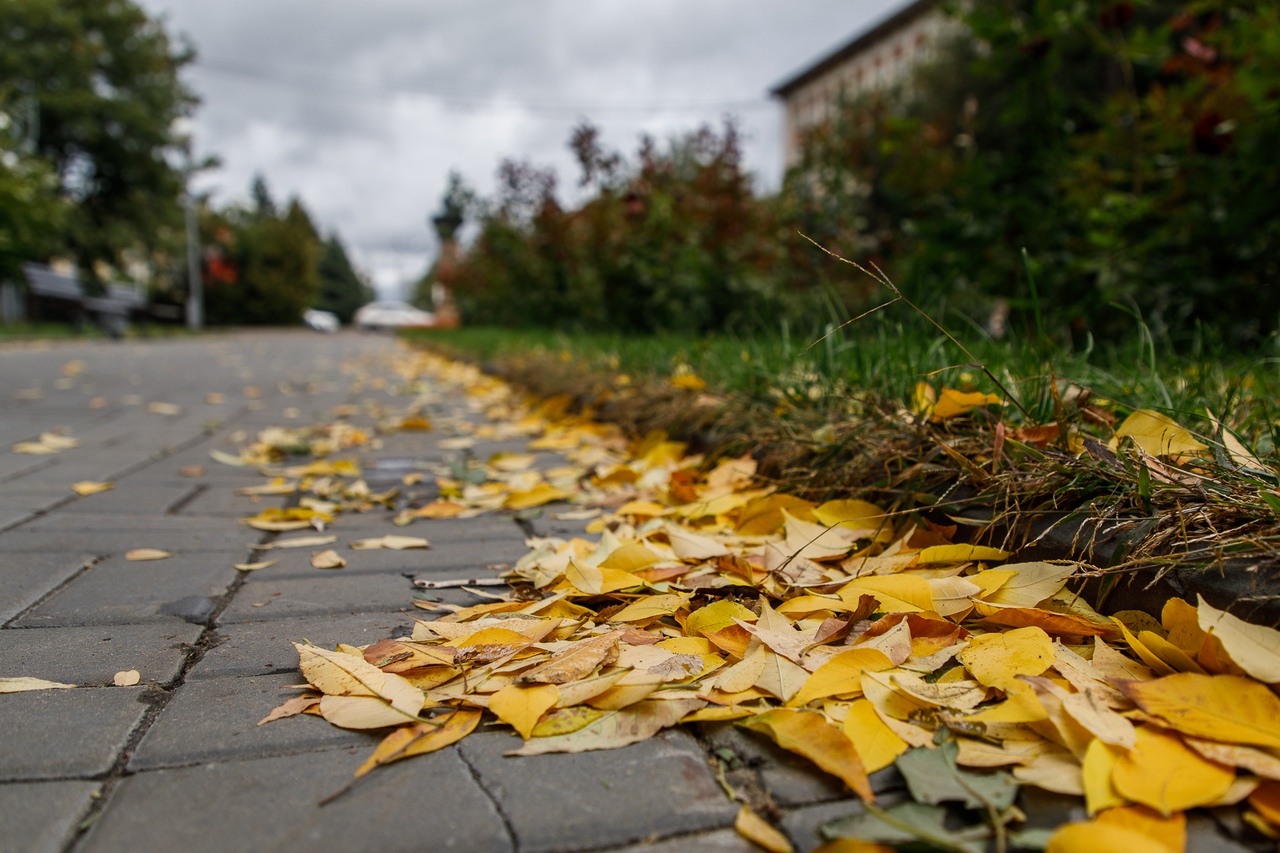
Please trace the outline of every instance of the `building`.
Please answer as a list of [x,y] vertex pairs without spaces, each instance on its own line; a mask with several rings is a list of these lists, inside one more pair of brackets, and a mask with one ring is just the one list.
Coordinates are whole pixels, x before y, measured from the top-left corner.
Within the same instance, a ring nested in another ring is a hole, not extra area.
[[939,0],[915,0],[773,88],[771,94],[782,101],[785,109],[784,140],[785,165],[789,167],[797,161],[804,131],[831,118],[841,100],[902,82],[916,63],[928,57],[947,30],[955,25],[941,9]]

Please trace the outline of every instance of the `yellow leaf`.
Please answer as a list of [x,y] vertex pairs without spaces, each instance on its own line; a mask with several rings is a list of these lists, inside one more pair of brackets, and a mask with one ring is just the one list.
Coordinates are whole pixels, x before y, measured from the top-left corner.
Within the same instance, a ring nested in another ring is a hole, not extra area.
[[527,686],[512,684],[490,696],[488,707],[500,720],[509,724],[526,740],[530,738],[533,730],[542,715],[556,705],[559,698],[559,690],[555,684],[538,684]]
[[799,665],[766,647],[762,646],[761,651],[763,655],[764,663],[761,674],[753,684],[785,702],[793,698],[803,686],[809,677],[809,673]]
[[698,562],[719,556],[728,555],[729,551],[722,542],[709,536],[698,534],[674,524],[668,524],[666,530],[672,550],[679,559],[692,562]]
[[425,701],[422,691],[400,676],[382,671],[359,656],[330,651],[319,647],[294,643],[299,655],[299,668],[308,682],[329,697],[375,698],[404,715],[396,723],[409,722],[422,710]]
[[1191,673],[1180,673],[1149,681],[1122,682],[1121,689],[1146,712],[1161,719],[1180,732],[1217,741],[1272,748],[1280,747],[1280,700],[1264,685],[1244,677],[1225,675],[1210,676]]
[[376,768],[404,758],[433,752],[457,742],[473,731],[481,719],[482,712],[475,710],[456,710],[437,721],[419,723],[397,729],[384,739],[369,758],[355,773],[358,778]]
[[706,382],[699,376],[684,365],[680,365],[685,369],[681,370],[679,369],[670,377],[670,384],[675,387],[683,390],[694,391],[701,391],[706,389]]
[[877,531],[877,541],[892,539],[892,525],[882,509],[868,502],[854,499],[829,501],[813,509],[813,514],[821,524],[828,526],[839,526],[856,530],[864,530],[868,529]]
[[77,685],[50,681],[33,677],[5,677],[0,679],[0,694],[49,689],[66,689],[75,688]]
[[975,408],[1000,403],[1002,398],[997,395],[978,392],[963,392],[944,386],[938,396],[937,402],[933,404],[930,419],[936,423],[966,414]]
[[[1163,607],[1161,617],[1162,626],[1168,634],[1168,641],[1189,654],[1195,655],[1202,648],[1205,632],[1198,624],[1198,610],[1180,598],[1170,598]],[[1278,633],[1276,639],[1280,639],[1280,633]]]
[[315,547],[336,542],[336,535],[310,535],[281,539],[262,545],[255,546],[258,550],[269,549],[286,549],[308,547]]
[[509,755],[533,755],[561,752],[575,753],[592,750],[617,748],[648,739],[662,729],[677,723],[688,714],[706,705],[702,699],[688,698],[673,700],[655,700],[643,701],[630,707],[606,711],[581,728],[567,734],[540,736],[537,728],[534,732],[535,736],[518,749],[505,754]]
[[617,622],[643,622],[673,614],[688,601],[690,594],[672,594],[647,596],[640,598],[612,616],[610,621]]
[[345,567],[346,561],[334,549],[328,549],[323,551],[313,552],[310,563],[313,568],[322,569],[339,569]]
[[127,551],[124,555],[124,559],[131,561],[148,561],[165,559],[171,557],[171,553],[164,550],[151,548],[138,548]]
[[114,488],[114,484],[110,482],[84,481],[80,481],[71,485],[71,490],[81,496],[87,496],[110,490]]
[[613,569],[598,568],[571,560],[565,571],[565,579],[579,592],[585,595],[597,595],[610,593],[642,585],[643,581],[629,572]]
[[1112,442],[1113,448],[1119,445],[1119,439],[1128,436],[1144,451],[1152,456],[1178,456],[1208,450],[1207,445],[1195,439],[1190,432],[1163,414],[1149,410],[1138,410],[1129,415],[1116,431]]
[[546,713],[531,732],[533,737],[551,737],[573,733],[584,728],[602,717],[605,711],[585,706],[575,706],[556,709]]
[[985,546],[962,544],[928,546],[917,554],[917,566],[949,564],[973,561],[1001,561],[1008,557],[1009,553],[998,549]]
[[113,681],[115,686],[125,687],[137,685],[141,680],[139,671],[135,669],[117,672],[114,676]]
[[1126,642],[1134,652],[1156,675],[1163,676],[1174,674],[1176,670],[1148,648],[1139,638],[1134,636],[1126,625],[1118,618],[1113,616],[1112,620],[1119,628]]
[[660,561],[662,557],[637,542],[625,542],[611,552],[598,566],[602,569],[609,569],[627,572],[634,572],[648,567]]
[[350,543],[350,547],[357,550],[368,549],[378,549],[399,550],[429,548],[428,540],[418,537],[401,536],[389,534],[380,537],[355,540]]
[[1010,692],[1014,692],[1025,687],[1025,683],[1017,680],[1018,675],[1039,676],[1054,662],[1054,641],[1039,627],[1026,627],[999,633],[980,634],[970,637],[968,645],[959,654],[959,659],[979,683]]
[[879,671],[890,669],[893,664],[881,650],[854,648],[839,653],[818,668],[807,680],[799,692],[788,702],[789,706],[800,707],[814,700],[840,695],[861,693],[861,675],[864,670]]
[[731,626],[736,627],[735,619],[741,619],[745,621],[756,621],[756,614],[738,602],[725,598],[694,611],[686,618],[685,629],[687,634],[707,636]]
[[865,770],[853,744],[845,734],[827,722],[821,714],[785,709],[776,709],[752,718],[741,725],[766,734],[780,746],[806,758],[825,771],[841,779],[865,801],[872,802],[874,798]]
[[1143,835],[1140,831],[1123,826],[1092,821],[1088,822],[1065,824],[1052,835],[1045,849],[1045,853],[1181,853],[1181,849],[1173,851],[1158,840]]
[[792,853],[793,847],[785,835],[754,812],[746,805],[742,805],[734,821],[734,828],[737,833],[770,853]]
[[1200,597],[1197,609],[1199,628],[1212,634],[1220,643],[1233,662],[1252,677],[1269,684],[1280,682],[1280,632],[1272,628],[1250,624],[1226,612],[1212,607]]
[[1126,750],[1105,743],[1095,738],[1087,747],[1081,763],[1081,768],[1086,806],[1089,815],[1100,811],[1124,804],[1125,800],[1119,794],[1112,783],[1112,776],[1116,763]]
[[890,765],[908,749],[908,744],[894,733],[882,720],[871,701],[864,698],[851,703],[841,729],[853,744],[866,772],[873,773]]
[[439,519],[456,517],[467,511],[467,507],[463,504],[448,500],[438,499],[414,511],[414,516],[422,518]]
[[508,495],[503,505],[507,508],[517,510],[524,510],[554,502],[569,500],[573,495],[543,482],[528,490],[515,492]]
[[880,609],[887,612],[913,612],[933,610],[932,587],[924,577],[905,575],[884,576],[871,576],[857,578],[839,589],[838,594],[843,601],[852,607],[856,607],[862,594],[871,595],[880,603]]
[[[1032,608],[1051,597],[1060,590],[1077,569],[1076,565],[1058,565],[1042,562],[1031,562],[1004,566],[1003,571],[1017,572],[983,600],[998,605]],[[981,614],[983,609],[980,603],[978,609]]]
[[238,563],[233,565],[233,568],[242,571],[251,571],[263,569],[275,564],[278,560],[272,559],[251,563]]
[[1119,757],[1111,777],[1117,793],[1128,800],[1148,806],[1165,815],[1214,802],[1224,795],[1235,779],[1234,770],[1204,758],[1184,745],[1178,736],[1149,727],[1140,727],[1138,731],[1136,747]]

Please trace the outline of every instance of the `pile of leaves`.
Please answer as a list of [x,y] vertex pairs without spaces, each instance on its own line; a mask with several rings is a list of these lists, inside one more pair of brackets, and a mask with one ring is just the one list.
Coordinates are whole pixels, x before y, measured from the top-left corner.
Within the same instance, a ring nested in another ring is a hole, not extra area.
[[[512,756],[617,748],[685,723],[731,721],[766,736],[844,782],[866,805],[857,815],[824,826],[827,837],[977,850],[991,838],[1000,847],[1183,849],[1187,809],[1239,804],[1250,827],[1269,838],[1280,836],[1280,673],[1280,634],[1199,602],[1171,599],[1154,610],[1101,615],[1075,591],[1092,567],[1067,561],[1008,563],[1009,551],[958,541],[958,526],[932,523],[915,512],[847,498],[817,503],[761,483],[751,456],[709,461],[659,434],[629,442],[616,428],[566,413],[564,401],[530,402],[476,368],[423,353],[399,365],[414,400],[405,412],[377,412],[383,429],[432,427],[422,413],[442,388],[461,387],[484,422],[449,420],[435,424],[457,448],[481,438],[529,437],[531,449],[556,450],[569,464],[538,472],[527,454],[502,454],[481,465],[448,465],[436,476],[441,498],[398,510],[398,523],[573,501],[562,517],[584,519],[593,538],[532,538],[529,553],[500,576],[510,590],[475,589],[487,602],[467,607],[414,599],[438,618],[418,622],[411,636],[330,650],[299,642],[300,668],[313,690],[284,703],[263,721],[309,712],[345,728],[390,732],[355,775],[456,743],[485,722],[510,726],[525,742]],[[1119,457],[1143,454],[1167,472],[1183,471],[1190,436],[1165,418],[1146,413],[1123,424],[1110,450]],[[1051,838],[1025,830],[1014,797],[1024,784],[1082,798],[1092,819],[1059,828]],[[904,776],[913,800],[881,810],[867,775],[892,765]],[[745,804],[737,829],[768,849],[790,849],[785,837]],[[295,469],[299,487],[349,494],[331,478],[338,464],[321,460]],[[945,394],[959,416],[988,400]],[[366,500],[335,501],[330,511],[377,508]],[[959,830],[950,819],[958,805],[968,820]]]

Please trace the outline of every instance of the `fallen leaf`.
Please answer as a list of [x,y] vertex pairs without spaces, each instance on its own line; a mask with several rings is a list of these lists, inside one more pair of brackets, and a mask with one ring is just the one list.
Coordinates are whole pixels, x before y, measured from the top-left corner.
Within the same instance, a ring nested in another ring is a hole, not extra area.
[[1206,759],[1187,747],[1177,736],[1148,727],[1140,727],[1135,747],[1119,756],[1113,770],[1112,781],[1118,794],[1131,801],[1148,806],[1165,816],[1194,807],[1213,803],[1228,790],[1235,778],[1234,772],[1226,766]]
[[113,680],[114,686],[125,687],[137,685],[141,679],[139,671],[135,669],[117,672],[114,676]]
[[234,564],[233,568],[242,571],[253,571],[269,567],[278,561],[274,559],[250,563],[242,563]]
[[[1066,582],[1077,570],[1077,565],[1058,565],[1045,562],[1032,562],[1005,566],[1003,570],[1016,572],[994,592],[986,596],[983,601],[992,604],[1023,608],[1033,608],[1062,589]],[[977,612],[988,614],[979,602]]]
[[1018,784],[1009,774],[1002,771],[978,772],[957,766],[958,746],[953,738],[949,738],[934,749],[911,749],[897,759],[896,766],[903,775],[913,800],[933,806],[945,802],[960,802],[967,808],[975,809],[990,806],[1002,811],[1012,805],[1017,795]]
[[390,733],[379,745],[371,756],[357,769],[355,776],[360,777],[377,768],[404,758],[433,752],[457,742],[472,732],[481,720],[482,712],[474,710],[456,710],[436,720],[401,727]]
[[389,534],[380,537],[355,540],[349,543],[351,548],[359,550],[372,549],[402,550],[428,548],[430,543],[423,538]]
[[936,545],[924,548],[917,556],[917,565],[924,566],[976,561],[1002,561],[1008,557],[1009,553],[995,548],[965,544],[952,544],[948,545]]
[[0,679],[0,694],[21,692],[50,689],[63,689],[76,688],[75,684],[60,683],[32,677],[9,677]]
[[304,695],[291,698],[274,709],[257,723],[258,726],[280,719],[298,715],[319,704],[321,697],[314,695]]
[[1152,456],[1175,456],[1197,453],[1208,449],[1207,445],[1195,439],[1190,432],[1163,414],[1149,410],[1138,410],[1129,415],[1117,429],[1112,444],[1112,449],[1118,447],[1119,439],[1128,436],[1144,451]]
[[166,559],[173,555],[169,552],[164,550],[151,548],[138,548],[127,551],[124,555],[124,559],[131,561],[148,561]]
[[872,648],[852,648],[834,656],[816,670],[806,680],[802,688],[788,702],[789,706],[800,707],[818,699],[845,694],[861,694],[860,678],[864,670],[888,670],[893,664],[881,650]]
[[570,733],[543,737],[535,736],[518,749],[505,755],[537,755],[551,753],[571,753],[618,748],[648,739],[661,730],[677,723],[686,715],[703,707],[707,703],[700,699],[680,699],[676,700],[645,700],[626,708],[604,712],[585,726]]
[[518,683],[527,684],[531,683],[560,684],[581,680],[589,675],[612,655],[616,655],[622,631],[613,631],[594,638],[578,641],[567,649],[554,655],[547,661],[520,675],[517,679]]
[[175,416],[181,414],[182,410],[180,406],[176,404],[155,401],[147,404],[146,409],[148,413],[170,416]]
[[311,567],[319,569],[339,569],[346,566],[346,561],[334,549],[328,549],[323,551],[313,552],[310,561]]
[[865,801],[873,803],[874,797],[863,766],[854,745],[844,733],[827,722],[821,714],[785,709],[775,709],[747,720],[741,725],[767,735],[783,748],[803,756],[825,771],[839,778]]
[[513,684],[506,687],[490,696],[488,707],[498,718],[512,726],[524,739],[528,740],[540,717],[558,703],[560,692],[555,684],[544,684],[522,685]]
[[311,535],[281,539],[265,544],[253,546],[259,550],[272,549],[306,548],[335,543],[337,538],[333,535]]
[[74,484],[69,488],[79,496],[87,496],[110,490],[114,488],[113,482],[81,481]]
[[[294,643],[300,657],[299,668],[308,682],[326,695],[321,701],[321,713],[336,725],[354,728],[375,728],[415,721],[425,702],[423,692],[400,676],[382,671],[359,656],[330,651],[314,646]],[[333,701],[333,700],[373,700],[368,702]]]
[[1221,644],[1233,662],[1251,676],[1265,683],[1272,684],[1280,682],[1280,631],[1268,627],[1250,624],[1226,612],[1212,607],[1200,596],[1197,609],[1199,629],[1212,634]]
[[908,749],[908,744],[889,728],[869,700],[863,698],[853,702],[850,706],[841,729],[853,744],[866,772],[873,773],[890,765]]
[[746,805],[742,805],[739,810],[734,822],[734,828],[737,833],[770,853],[792,853],[793,847],[785,835],[754,812]]
[[1144,711],[1162,720],[1174,729],[1189,735],[1223,742],[1271,748],[1280,748],[1280,730],[1276,722],[1280,717],[1280,699],[1264,685],[1250,679],[1228,675],[1211,676],[1192,673],[1180,673],[1148,681],[1123,682],[1119,687]]
[[1011,692],[1022,689],[1026,684],[1017,680],[1020,675],[1039,676],[1054,662],[1054,643],[1041,628],[1027,627],[1000,633],[991,633],[971,636],[967,646],[958,657],[975,679],[983,684]]

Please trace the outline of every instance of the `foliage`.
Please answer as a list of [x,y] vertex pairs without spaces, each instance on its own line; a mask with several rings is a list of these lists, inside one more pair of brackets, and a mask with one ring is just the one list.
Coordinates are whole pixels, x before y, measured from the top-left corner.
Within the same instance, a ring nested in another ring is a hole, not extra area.
[[357,309],[374,298],[372,290],[367,283],[363,281],[350,262],[344,246],[336,233],[324,241],[318,261],[317,272],[320,284],[319,298],[314,307],[333,312],[343,324],[350,324]]
[[587,200],[575,210],[566,210],[557,199],[555,174],[527,163],[504,162],[499,171],[500,189],[496,198],[478,206],[480,232],[456,274],[457,297],[464,314],[472,321],[506,325],[650,332],[661,329],[696,332],[756,325],[766,316],[772,324],[783,299],[772,272],[777,260],[770,240],[761,238],[770,226],[770,210],[753,195],[750,180],[742,168],[739,135],[731,123],[718,132],[706,126],[663,147],[644,137],[633,161],[603,148],[597,128],[585,124],[575,130],[571,143],[581,171],[579,186]]
[[[33,154],[56,179],[56,196],[70,202],[65,224],[58,237],[92,281],[103,262],[120,267],[129,250],[149,250],[182,223],[176,200],[184,183],[182,173],[169,159],[180,143],[172,127],[174,120],[191,112],[197,98],[179,81],[178,72],[194,57],[190,48],[175,48],[161,25],[130,0],[23,0],[4,3],[0,11],[0,89],[8,97],[22,96],[34,103],[32,128]],[[50,223],[46,211],[54,194],[37,179],[38,199],[23,205],[43,223]],[[31,246],[32,250],[48,253],[48,246]]]
[[23,130],[13,118],[13,113],[21,111],[22,102],[11,100],[7,103],[0,96],[0,280],[17,278],[22,262],[50,254],[54,247],[54,236],[62,226],[66,213],[66,205],[57,197],[55,177],[45,163],[30,155],[19,135]]
[[888,268],[913,291],[947,298],[983,321],[1000,299],[1013,305],[1015,323],[1032,334],[1048,333],[1061,341],[1126,333],[1137,314],[1158,334],[1180,344],[1201,325],[1232,345],[1254,344],[1277,331],[1280,295],[1270,284],[1280,271],[1276,250],[1280,236],[1280,172],[1273,154],[1280,142],[1280,104],[1274,89],[1280,66],[1280,16],[1273,4],[1208,2],[1058,3],[1036,0],[1009,5],[981,1],[958,13],[966,29],[943,46],[906,89],[853,99],[834,121],[809,133],[800,164],[788,177],[783,199],[789,221],[827,246]]
[[267,190],[265,180],[255,179],[253,207],[205,212],[202,245],[207,246],[203,277],[207,320],[212,324],[297,324],[303,311],[314,304],[321,295],[320,260],[323,246],[310,217],[297,199],[292,199],[281,213]]

